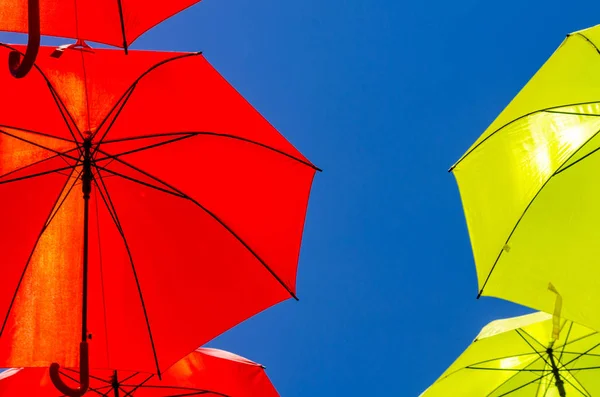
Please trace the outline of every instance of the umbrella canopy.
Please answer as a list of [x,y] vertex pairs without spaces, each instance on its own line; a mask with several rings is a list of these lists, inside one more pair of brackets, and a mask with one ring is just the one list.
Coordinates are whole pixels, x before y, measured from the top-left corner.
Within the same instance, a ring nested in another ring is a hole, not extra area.
[[[297,264],[310,188],[317,169],[222,78],[201,54],[131,51],[127,57],[119,50],[66,51],[58,58],[51,56],[55,49],[42,47],[35,71],[19,80],[0,70],[0,84],[8,94],[0,97],[0,217],[2,224],[0,231],[0,367],[46,366],[53,362],[68,367],[79,367],[78,341],[88,342],[91,368],[114,368],[160,373],[189,352],[247,318],[287,298],[295,297]],[[30,95],[28,111],[19,104]]]
[[466,397],[498,397],[502,396],[521,397],[595,396],[600,394],[600,334],[593,330],[566,320],[561,320],[545,313],[539,312],[528,315],[495,321],[484,327],[473,343],[467,349],[421,397],[446,397],[450,395],[458,395]]
[[[100,370],[92,372],[89,395],[99,395],[109,397],[130,396],[139,397],[198,396],[213,397],[278,397],[279,395],[270,381],[263,366],[231,353],[216,349],[200,348],[179,361],[165,372],[160,382],[154,374]],[[23,369],[10,369],[0,374],[0,396],[14,396],[21,395],[41,397],[60,397],[61,395],[51,384],[47,370],[40,368],[27,368]],[[63,369],[64,376],[77,376],[77,370]]]
[[600,168],[600,84],[600,27],[593,27],[570,35],[521,91],[452,169],[459,186],[476,263],[480,294],[502,298],[543,311],[552,312],[557,292],[562,298],[562,316],[600,330],[600,245],[600,185],[596,179]]

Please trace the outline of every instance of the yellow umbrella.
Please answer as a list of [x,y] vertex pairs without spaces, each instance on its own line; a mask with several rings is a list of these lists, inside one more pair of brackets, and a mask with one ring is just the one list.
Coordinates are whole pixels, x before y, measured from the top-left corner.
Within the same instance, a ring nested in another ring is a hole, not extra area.
[[485,326],[475,340],[432,386],[422,393],[420,397],[566,397],[584,396],[588,397],[600,395],[600,333],[567,320],[558,320],[555,324],[551,315],[542,312],[538,312],[530,315],[495,321]]
[[476,264],[480,295],[494,296],[548,312],[553,312],[557,292],[563,299],[562,316],[600,331],[600,48],[600,25],[569,35],[551,57],[468,151],[451,169],[457,180],[464,208]]

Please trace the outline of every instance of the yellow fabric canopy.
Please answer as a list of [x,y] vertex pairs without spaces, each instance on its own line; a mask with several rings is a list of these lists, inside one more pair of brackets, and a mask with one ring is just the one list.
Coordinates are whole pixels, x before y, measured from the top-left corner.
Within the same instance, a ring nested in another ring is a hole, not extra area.
[[[569,35],[551,57],[452,169],[458,183],[475,258],[480,294],[502,298],[546,312],[553,312],[558,292],[562,299],[562,317],[600,330],[600,49],[600,25]],[[555,287],[555,291],[548,289],[549,283]]]
[[[555,333],[552,315],[540,312],[529,315],[496,321],[485,326],[475,340],[432,386],[422,393],[421,397],[560,397],[600,396],[600,334],[593,330],[566,320],[559,320]],[[559,337],[552,338],[557,332]]]

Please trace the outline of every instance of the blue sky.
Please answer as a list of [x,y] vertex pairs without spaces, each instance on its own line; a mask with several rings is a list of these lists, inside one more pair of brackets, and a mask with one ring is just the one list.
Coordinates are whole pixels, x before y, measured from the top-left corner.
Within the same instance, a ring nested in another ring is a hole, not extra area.
[[[270,376],[283,397],[384,395],[416,396],[438,377],[486,323],[494,319],[526,313],[527,309],[489,298],[475,299],[477,291],[473,261],[456,184],[446,170],[470,145],[562,41],[566,33],[600,23],[600,6],[597,2],[515,1],[404,2],[387,0],[358,1],[205,0],[138,39],[133,48],[202,51],[210,62],[276,127],[324,172],[317,176],[310,204],[298,277],[299,302],[288,301],[249,320],[212,342],[211,346],[227,349],[266,365]],[[0,40],[14,42],[15,35],[0,35]]]

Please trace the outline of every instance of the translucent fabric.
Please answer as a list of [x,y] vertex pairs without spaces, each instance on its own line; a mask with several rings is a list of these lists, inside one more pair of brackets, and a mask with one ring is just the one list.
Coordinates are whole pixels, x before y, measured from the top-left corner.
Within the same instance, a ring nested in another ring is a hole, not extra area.
[[83,139],[91,139],[93,181],[90,201],[88,329],[91,368],[117,368],[156,373],[164,370],[189,352],[251,316],[283,300],[295,296],[298,259],[310,189],[316,168],[222,78],[201,54],[131,51],[126,57],[121,50],[65,51],[58,59],[50,56],[54,48],[41,48],[37,69],[19,81],[0,67],[0,83],[9,95],[0,96],[0,220],[0,322],[0,367],[46,366],[55,361],[64,367],[78,366],[82,313],[83,196],[81,183]]
[[567,397],[600,395],[600,334],[593,330],[565,320],[560,320],[557,328],[560,332],[557,339],[553,339],[554,326],[552,316],[542,312],[538,312],[530,315],[495,321],[485,326],[475,340],[432,386],[422,393],[421,397],[444,397],[458,395],[465,397],[478,397],[482,396],[495,397],[505,396],[516,397],[560,397],[557,382],[562,382]]
[[480,294],[502,298],[543,311],[552,313],[557,295],[548,288],[551,283],[562,298],[562,316],[600,331],[600,245],[600,187],[597,176],[600,171],[600,97],[600,51],[600,27],[594,27],[570,35],[500,115],[452,169],[459,186],[476,263]]
[[[120,396],[149,397],[192,396],[219,397],[278,397],[279,395],[266,374],[264,367],[244,358],[228,352],[216,349],[200,348],[183,358],[165,372],[161,381],[153,374],[118,371],[99,370],[91,372],[90,390],[86,395],[99,395],[113,397],[117,388]],[[10,369],[0,374],[0,395],[13,396],[59,397],[61,393],[56,390],[50,380],[47,370],[40,368],[26,368],[24,369]],[[64,369],[65,380],[78,377],[77,369]]]

